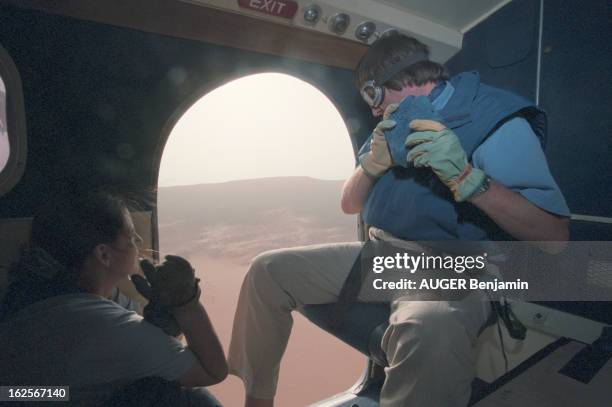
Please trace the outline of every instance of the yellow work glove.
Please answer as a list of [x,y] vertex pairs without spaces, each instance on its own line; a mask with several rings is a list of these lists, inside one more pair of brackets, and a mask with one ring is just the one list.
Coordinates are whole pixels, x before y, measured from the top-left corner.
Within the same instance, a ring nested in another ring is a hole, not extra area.
[[384,174],[393,164],[388,146],[383,132],[396,126],[395,121],[389,119],[390,115],[397,109],[398,104],[390,104],[385,110],[383,116],[383,120],[379,122],[373,131],[370,143],[370,151],[360,156],[359,161],[360,165],[365,173],[374,178],[378,178]]
[[486,182],[486,175],[482,170],[474,168],[468,163],[467,156],[455,133],[438,122],[430,120],[417,120],[410,121],[410,128],[414,131],[407,137],[405,145],[408,149],[408,161],[418,168],[423,167],[430,167],[442,182],[452,191],[455,201],[461,202],[466,200],[482,189]]

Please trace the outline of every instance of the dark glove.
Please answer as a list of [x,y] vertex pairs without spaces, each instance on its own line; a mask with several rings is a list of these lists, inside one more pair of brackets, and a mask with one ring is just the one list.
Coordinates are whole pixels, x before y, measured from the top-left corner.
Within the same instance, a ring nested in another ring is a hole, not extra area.
[[186,304],[200,295],[198,287],[199,279],[195,279],[195,271],[187,260],[178,256],[167,255],[163,264],[156,267],[151,267],[147,266],[143,267],[143,271],[150,286],[151,301],[167,307],[179,307]]
[[153,302],[149,302],[144,308],[143,312],[143,316],[146,321],[160,328],[167,334],[174,337],[178,337],[182,332],[169,307],[162,306]]
[[150,302],[143,310],[144,319],[160,328],[170,336],[177,336],[182,332],[172,313],[172,308],[185,304],[199,297],[200,293],[198,285],[199,279],[195,278],[194,270],[186,259],[176,256],[167,256],[165,261],[162,265],[155,267],[149,260],[142,260],[140,264],[146,279],[139,275],[133,275],[131,279],[138,292]]

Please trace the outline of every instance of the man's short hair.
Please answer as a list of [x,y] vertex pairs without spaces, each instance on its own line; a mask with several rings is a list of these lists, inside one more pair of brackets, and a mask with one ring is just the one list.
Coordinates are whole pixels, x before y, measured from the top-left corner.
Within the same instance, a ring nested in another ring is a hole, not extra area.
[[[429,47],[416,39],[400,33],[393,33],[383,37],[371,45],[371,46],[359,62],[355,71],[354,80],[355,85],[359,90],[364,82],[383,76],[392,69],[393,65],[401,61],[409,55],[417,53],[422,53],[429,56]],[[399,90],[405,85],[420,86],[430,82],[435,83],[441,80],[448,80],[450,76],[446,67],[439,63],[427,60],[423,60],[415,63],[403,69],[383,84],[388,88]]]

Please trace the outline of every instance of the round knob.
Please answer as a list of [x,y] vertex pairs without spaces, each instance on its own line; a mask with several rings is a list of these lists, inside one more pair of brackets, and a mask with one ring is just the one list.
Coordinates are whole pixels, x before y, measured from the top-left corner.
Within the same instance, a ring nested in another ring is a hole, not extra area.
[[329,23],[329,27],[331,31],[337,34],[343,34],[348,27],[350,23],[350,16],[344,13],[340,13],[335,15],[330,19]]
[[303,17],[305,22],[311,25],[315,25],[319,20],[321,16],[321,10],[319,6],[315,5],[311,5],[307,7],[306,7],[304,11]]
[[360,41],[367,42],[369,38],[373,35],[376,29],[376,25],[373,22],[367,21],[358,25],[356,29],[355,34],[356,38],[360,40]]

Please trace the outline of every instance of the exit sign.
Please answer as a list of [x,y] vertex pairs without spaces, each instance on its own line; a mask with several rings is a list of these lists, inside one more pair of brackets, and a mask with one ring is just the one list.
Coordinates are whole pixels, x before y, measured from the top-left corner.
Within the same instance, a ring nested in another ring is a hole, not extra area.
[[245,8],[266,14],[287,19],[292,19],[297,11],[298,7],[298,2],[291,0],[238,0],[238,4],[241,8]]

